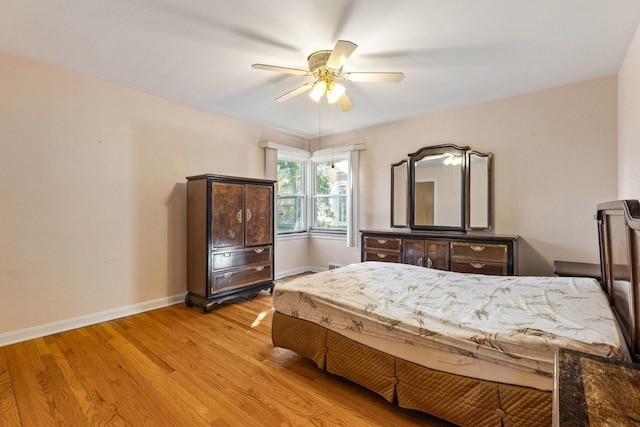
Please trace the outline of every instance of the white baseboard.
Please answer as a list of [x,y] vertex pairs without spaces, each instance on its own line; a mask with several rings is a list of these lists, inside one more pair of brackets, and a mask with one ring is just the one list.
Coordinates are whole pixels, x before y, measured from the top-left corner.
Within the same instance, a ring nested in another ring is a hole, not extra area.
[[176,304],[184,301],[186,293],[157,299],[119,308],[96,313],[37,326],[0,334],[0,347],[16,343],[78,328],[143,312]]
[[306,267],[298,268],[290,270],[278,272],[275,275],[275,280],[282,279],[282,278],[290,276],[299,274],[310,271],[314,272],[318,272],[327,270],[327,268],[313,267],[308,266]]
[[[183,302],[185,297],[186,293],[162,298],[132,305],[55,322],[0,334],[0,347],[41,337],[111,320],[152,310],[172,305]],[[312,267],[303,267],[296,269],[280,272],[275,277],[276,280],[285,277],[302,273],[309,271],[318,272],[326,270],[328,268]]]

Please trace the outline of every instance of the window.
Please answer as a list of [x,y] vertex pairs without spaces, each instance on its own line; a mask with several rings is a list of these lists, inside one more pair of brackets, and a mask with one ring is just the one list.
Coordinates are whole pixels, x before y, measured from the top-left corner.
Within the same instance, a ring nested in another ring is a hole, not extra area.
[[306,231],[305,211],[306,199],[305,179],[306,161],[302,160],[293,160],[279,159],[277,167],[277,219],[277,230],[278,234],[289,233],[302,232]]
[[349,164],[346,155],[342,155],[333,159],[320,159],[312,161],[313,167],[315,171],[314,175],[313,204],[313,221],[312,229],[319,231],[331,231],[335,232],[346,233],[347,229],[347,215],[348,197],[347,190],[349,182]]
[[268,141],[260,141],[260,147],[265,149],[267,176],[277,176],[276,199],[277,233],[281,235],[312,232],[316,234],[333,234],[346,236],[348,246],[355,247],[359,243],[358,226],[358,181],[359,151],[367,149],[365,144],[359,144],[316,152],[312,154],[308,152]]

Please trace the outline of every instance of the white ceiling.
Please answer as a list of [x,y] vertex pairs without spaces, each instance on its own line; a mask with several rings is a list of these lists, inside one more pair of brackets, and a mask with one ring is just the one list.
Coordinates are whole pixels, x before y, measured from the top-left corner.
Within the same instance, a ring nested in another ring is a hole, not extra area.
[[[38,61],[211,111],[305,137],[318,136],[320,116],[323,133],[336,133],[514,95],[610,75],[617,73],[640,21],[640,0],[185,0],[1,0],[0,5],[0,52]],[[308,78],[252,69],[250,64],[259,63],[307,69],[306,57],[315,50],[332,49],[338,39],[351,41],[359,45],[342,71],[403,71],[406,79],[399,83],[344,83],[355,108],[348,112],[325,106],[322,111],[304,94],[282,104],[273,99],[306,82]]]

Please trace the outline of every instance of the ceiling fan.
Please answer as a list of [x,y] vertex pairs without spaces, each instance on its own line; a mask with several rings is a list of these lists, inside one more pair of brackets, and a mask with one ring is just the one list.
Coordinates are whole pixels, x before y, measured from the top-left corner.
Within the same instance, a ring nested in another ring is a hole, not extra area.
[[325,93],[330,104],[337,103],[344,112],[353,109],[353,104],[346,94],[344,86],[333,81],[337,79],[356,82],[398,82],[404,79],[404,74],[400,72],[359,72],[343,73],[342,68],[351,55],[358,46],[350,41],[339,40],[333,50],[323,50],[312,53],[308,58],[308,70],[297,69],[263,64],[253,64],[251,68],[312,77],[314,81],[304,84],[277,98],[275,102],[283,102],[311,89],[309,96],[318,103]]

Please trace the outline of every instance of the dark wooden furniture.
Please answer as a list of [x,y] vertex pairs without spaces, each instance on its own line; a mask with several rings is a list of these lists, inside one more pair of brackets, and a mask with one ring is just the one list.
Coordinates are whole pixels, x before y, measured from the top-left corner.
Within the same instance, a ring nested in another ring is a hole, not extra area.
[[[504,425],[549,426],[552,419],[552,392],[514,386],[499,382],[475,380],[429,369],[377,351],[369,358],[370,349],[319,325],[275,311],[272,324],[272,339],[275,346],[288,348],[315,361],[319,367],[354,381],[384,396],[386,390],[389,401],[396,400],[401,407],[419,410],[454,422],[459,425]],[[640,295],[640,202],[627,200],[598,205],[597,213],[601,260],[602,286],[607,295],[633,358],[638,359],[638,334],[640,323],[640,308],[638,299]],[[374,256],[386,261],[401,262],[405,259],[406,240],[421,240],[435,243],[449,242],[449,266],[454,255],[464,257],[467,253],[451,252],[452,243],[499,245],[507,243],[507,252],[513,254],[512,263],[516,264],[516,237],[448,234],[404,232],[398,231],[362,231],[362,259]],[[358,382],[365,375],[371,376],[374,380]],[[458,386],[457,381],[461,379],[468,382],[464,387]],[[402,385],[405,381],[409,385],[406,395]],[[509,251],[509,240],[514,245]],[[335,362],[329,360],[337,354]],[[388,390],[395,390],[395,396]],[[482,389],[485,385],[491,389]]]
[[640,362],[640,202],[636,200],[619,200],[598,205],[597,217],[601,265],[602,285],[608,296],[634,362]]
[[459,234],[411,231],[407,229],[395,230],[361,230],[361,261],[378,261],[410,264],[457,272],[499,275],[517,275],[517,246],[518,236],[510,235],[497,235],[476,233]]
[[554,366],[553,425],[557,427],[609,426],[640,425],[640,365],[620,362],[606,358],[566,349],[557,349]]
[[584,277],[593,278],[599,281],[601,280],[601,270],[599,264],[564,261],[555,260],[553,264],[554,274],[560,277]]
[[186,305],[200,304],[206,313],[210,312],[212,304],[247,295],[256,294],[262,289],[273,289],[274,242],[274,181],[241,178],[207,174],[187,177],[187,294],[185,300]]

